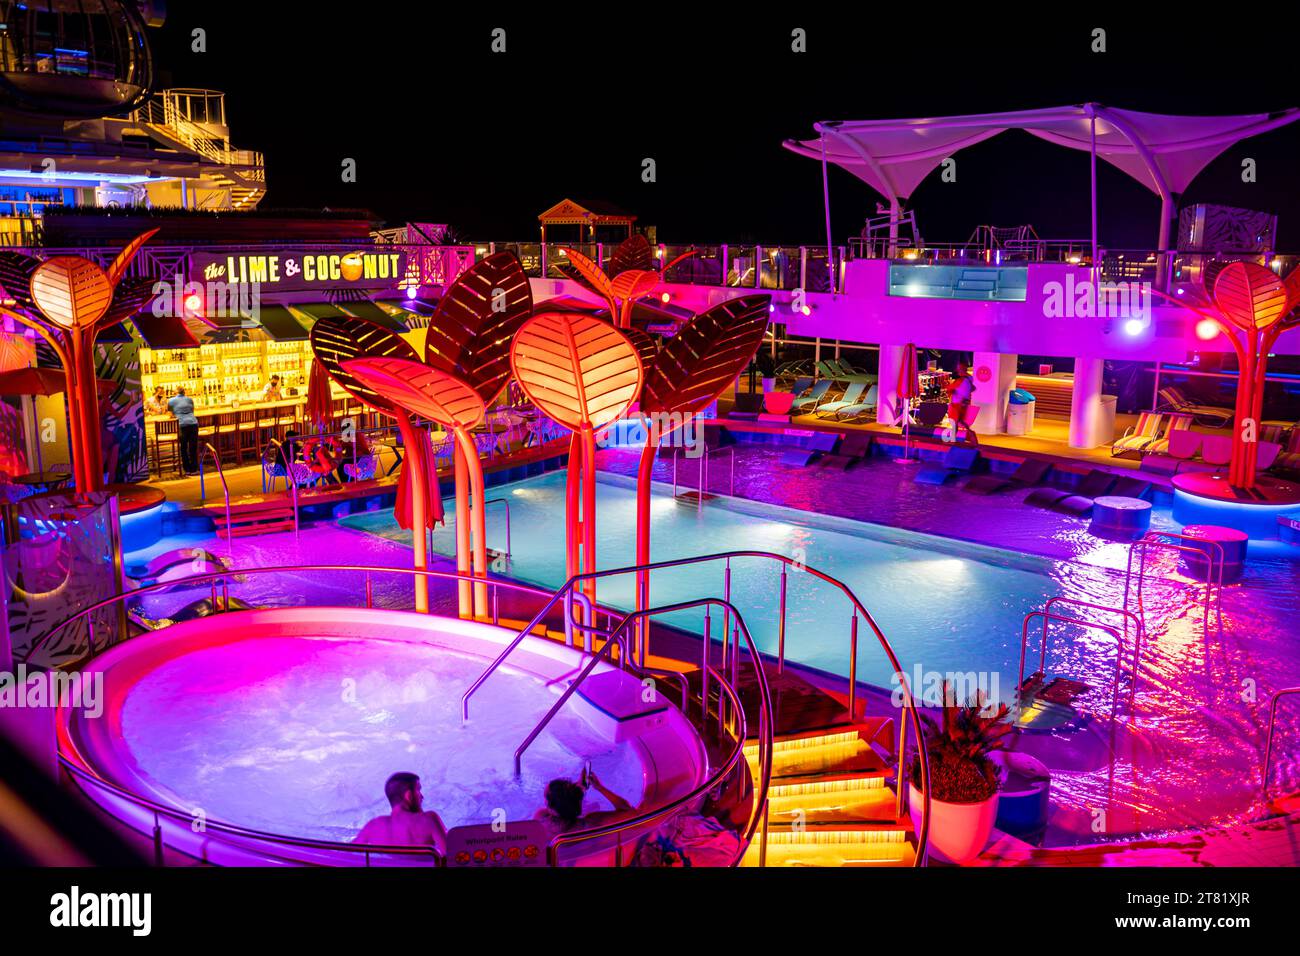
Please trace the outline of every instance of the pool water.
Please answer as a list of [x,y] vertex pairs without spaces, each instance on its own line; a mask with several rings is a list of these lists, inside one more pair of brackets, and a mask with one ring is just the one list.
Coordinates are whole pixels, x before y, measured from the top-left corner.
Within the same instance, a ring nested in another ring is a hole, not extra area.
[[[420,775],[425,809],[437,811],[447,826],[531,818],[541,804],[545,782],[555,777],[578,778],[587,757],[606,786],[636,805],[643,795],[644,771],[637,750],[601,739],[570,707],[561,711],[523,757],[521,778],[513,776],[513,753],[560,693],[537,678],[507,666],[500,669],[476,696],[473,721],[461,726],[460,695],[487,665],[485,659],[429,645],[380,640],[264,638],[196,650],[157,667],[131,688],[122,709],[122,738],[137,769],[167,802],[215,820],[287,835],[337,841],[351,841],[366,821],[389,810],[382,788],[389,774],[403,769]],[[589,809],[609,809],[599,799],[591,799]]]
[[[1107,604],[1119,603],[1111,573],[1077,565],[1061,571],[1057,561],[853,521],[734,500],[716,499],[699,509],[658,493],[652,501],[651,552],[655,561],[734,550],[759,550],[785,555],[847,583],[871,613],[909,670],[919,664],[925,672],[986,675],[980,682],[993,695],[1009,701],[1014,695],[1023,617],[1053,596],[1068,592]],[[566,581],[563,548],[565,475],[557,472],[493,490],[493,497],[506,497],[510,504],[513,554],[503,574],[553,589]],[[837,588],[794,570],[788,576],[786,651],[789,660],[847,676],[852,606]],[[742,558],[732,561],[732,599],[762,651],[777,651],[780,564],[766,559]],[[626,479],[602,474],[597,491],[597,558],[600,569],[630,566],[635,562],[635,489]],[[664,604],[723,594],[724,565],[720,562],[655,571],[651,580],[651,602]],[[894,672],[864,623],[859,622],[858,678],[888,688]],[[398,528],[390,510],[347,517],[341,525],[409,543],[411,533]],[[631,574],[600,580],[597,597],[602,604],[628,610],[634,601]],[[1077,662],[1101,677],[1114,651],[1103,645],[1076,646]],[[489,506],[488,546],[505,550],[504,510]],[[436,552],[454,555],[454,528],[443,526],[432,535]],[[661,617],[698,631],[704,612],[692,610]],[[714,613],[714,636],[720,636],[721,620]]]

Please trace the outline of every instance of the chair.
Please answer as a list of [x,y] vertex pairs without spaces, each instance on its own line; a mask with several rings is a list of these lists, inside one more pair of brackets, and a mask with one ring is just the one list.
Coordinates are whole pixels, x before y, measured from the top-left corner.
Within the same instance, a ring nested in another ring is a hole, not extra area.
[[1218,467],[1230,464],[1232,457],[1232,437],[1227,435],[1204,435],[1201,454],[1202,461],[1209,465]]
[[180,469],[179,442],[179,422],[174,418],[156,421],[153,426],[153,450],[152,459],[159,477],[165,477],[169,472],[174,473]]
[[833,383],[830,379],[824,379],[814,384],[808,395],[797,399],[791,404],[791,415],[802,414],[815,410],[825,396]]
[[246,454],[252,457],[259,457],[262,445],[262,430],[261,426],[263,411],[256,409],[241,409],[236,413],[237,419],[238,442],[236,448],[239,466],[243,464]]
[[790,390],[790,394],[796,397],[800,396],[812,386],[814,381],[813,377],[800,377],[795,380]]
[[942,424],[947,414],[947,402],[922,402],[915,410],[913,414],[914,422],[921,427],[930,428],[935,428]]
[[822,454],[818,461],[821,465],[846,471],[870,457],[875,435],[867,431],[855,431],[841,436],[833,451]]
[[1144,411],[1140,415],[1137,423],[1120,438],[1113,442],[1111,450],[1112,457],[1122,457],[1129,454],[1139,455],[1143,449],[1161,437],[1165,414],[1160,412]]
[[1274,468],[1280,471],[1296,472],[1300,470],[1300,427],[1293,427],[1286,445],[1279,453],[1274,463]]
[[1115,480],[1115,476],[1108,472],[1093,468],[1081,480],[1073,492],[1056,488],[1039,488],[1030,493],[1025,499],[1025,503],[1046,508],[1054,508],[1066,499],[1072,497],[1092,499],[1107,494]]
[[866,385],[874,384],[878,380],[878,376],[857,370],[847,363],[843,358],[830,360],[824,363],[830,371],[832,377],[841,382],[848,383],[860,383]]
[[1168,437],[1168,446],[1165,454],[1145,454],[1142,460],[1142,469],[1170,475],[1178,473],[1197,455],[1201,448],[1205,434],[1187,429],[1175,428],[1171,427]]
[[1169,424],[1164,433],[1145,445],[1140,450],[1143,455],[1167,455],[1169,451],[1172,437],[1179,432],[1189,432],[1194,420],[1193,416],[1182,413],[1174,413],[1170,418]]
[[240,412],[228,412],[216,416],[214,431],[215,440],[214,444],[219,458],[223,462],[233,458],[242,462],[242,456],[240,450]]
[[1024,459],[1010,475],[1005,476],[988,474],[972,476],[963,486],[964,490],[981,495],[990,495],[1012,487],[1023,488],[1040,484],[1051,470],[1052,466],[1049,462],[1036,459]]
[[860,398],[867,387],[865,383],[856,382],[849,385],[839,400],[823,403],[814,410],[817,417],[825,417],[828,413],[832,414],[844,408],[850,407],[858,403]]
[[1171,411],[1191,414],[1198,420],[1204,419],[1203,424],[1214,427],[1225,425],[1233,419],[1234,411],[1214,406],[1197,405],[1190,401],[1179,387],[1169,386],[1159,390],[1158,394]]
[[851,421],[869,413],[874,413],[878,402],[878,386],[873,383],[867,391],[863,400],[855,404],[845,406],[837,409],[834,416],[837,421]]
[[969,472],[980,456],[977,448],[959,446],[949,448],[937,463],[922,465],[914,478],[914,482],[939,485],[960,474]]

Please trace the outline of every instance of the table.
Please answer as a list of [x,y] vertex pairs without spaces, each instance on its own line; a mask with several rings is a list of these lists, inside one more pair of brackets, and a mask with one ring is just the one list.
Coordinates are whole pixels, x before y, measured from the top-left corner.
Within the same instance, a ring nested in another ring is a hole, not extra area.
[[14,476],[10,479],[16,483],[30,486],[39,487],[45,490],[55,490],[71,482],[72,476],[70,472],[52,471],[45,471]]
[[1112,540],[1135,541],[1147,532],[1150,525],[1151,503],[1142,499],[1122,496],[1102,496],[1095,499],[1089,533]]

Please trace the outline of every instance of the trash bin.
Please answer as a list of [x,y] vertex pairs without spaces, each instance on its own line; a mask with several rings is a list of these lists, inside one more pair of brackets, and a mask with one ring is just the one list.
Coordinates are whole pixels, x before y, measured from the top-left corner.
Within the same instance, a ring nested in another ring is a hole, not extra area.
[[1009,435],[1025,435],[1031,432],[1033,428],[1036,401],[1033,395],[1022,389],[1013,389],[1010,393],[1006,420],[1005,433]]

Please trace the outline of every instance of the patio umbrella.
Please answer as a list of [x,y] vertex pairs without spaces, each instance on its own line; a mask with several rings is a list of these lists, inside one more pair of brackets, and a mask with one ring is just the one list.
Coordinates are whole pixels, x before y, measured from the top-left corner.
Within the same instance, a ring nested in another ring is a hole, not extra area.
[[[62,393],[66,390],[66,376],[62,370],[43,367],[27,367],[0,372],[0,395],[25,395],[46,397]],[[118,387],[117,383],[109,380],[97,379],[97,388],[100,396],[106,398]],[[35,443],[37,454],[37,472],[44,472],[41,452],[41,444],[38,433]],[[39,430],[39,426],[34,423],[35,435]]]
[[323,363],[318,360],[312,360],[306,406],[306,416],[315,432],[322,433],[328,430],[333,420],[331,386],[331,379]]
[[903,457],[895,460],[901,464],[912,464],[919,460],[910,456],[910,401],[918,397],[920,392],[916,345],[908,343],[904,349],[900,370],[897,391],[902,418],[905,441]]

